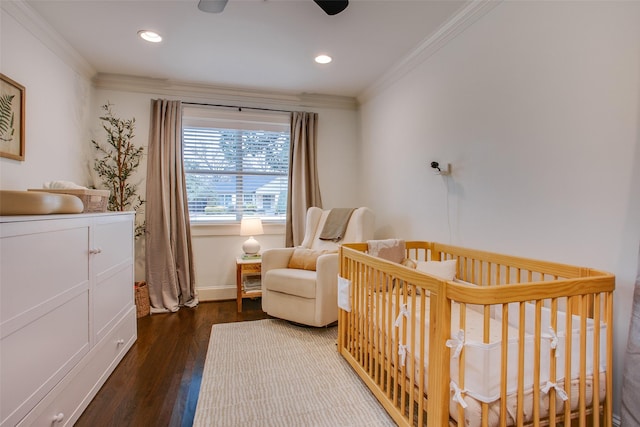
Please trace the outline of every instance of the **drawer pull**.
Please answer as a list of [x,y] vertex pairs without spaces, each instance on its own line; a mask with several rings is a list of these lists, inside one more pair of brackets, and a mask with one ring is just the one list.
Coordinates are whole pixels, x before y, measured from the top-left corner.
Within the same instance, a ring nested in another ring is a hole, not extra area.
[[55,423],[59,423],[63,421],[64,419],[64,413],[61,412],[61,413],[56,414],[53,418],[53,422]]
[[91,254],[98,254],[102,252],[102,249],[100,248],[96,248],[94,249],[90,249],[89,252]]
[[124,344],[125,343],[124,339],[118,339],[116,342],[117,346],[120,346]]

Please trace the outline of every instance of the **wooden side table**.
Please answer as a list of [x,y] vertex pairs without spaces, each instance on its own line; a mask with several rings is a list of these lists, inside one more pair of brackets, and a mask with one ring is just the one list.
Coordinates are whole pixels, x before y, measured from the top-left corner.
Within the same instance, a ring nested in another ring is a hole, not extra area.
[[236,257],[236,275],[237,297],[237,309],[238,313],[242,312],[242,298],[253,298],[261,297],[261,258],[248,259],[244,259],[241,257]]

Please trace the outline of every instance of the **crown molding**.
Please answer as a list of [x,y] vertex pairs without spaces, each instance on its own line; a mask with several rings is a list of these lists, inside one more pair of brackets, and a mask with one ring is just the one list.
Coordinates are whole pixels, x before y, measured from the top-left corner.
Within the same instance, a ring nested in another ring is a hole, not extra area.
[[407,55],[396,65],[389,70],[379,79],[363,91],[357,98],[360,104],[365,103],[390,86],[403,76],[425,61],[441,48],[486,14],[504,0],[471,0],[447,21],[421,43],[412,52]]
[[359,105],[355,98],[349,97],[303,93],[295,94],[268,92],[244,88],[229,87],[159,78],[150,78],[116,74],[98,73],[93,79],[94,87],[98,89],[127,91],[128,92],[150,93],[160,96],[166,96],[188,102],[219,103],[240,104],[245,107],[276,108],[282,109],[301,108],[327,108],[351,110],[357,110]]
[[10,15],[28,31],[48,48],[66,64],[79,74],[90,80],[96,74],[96,70],[28,4],[22,0],[0,0],[0,6],[3,11]]

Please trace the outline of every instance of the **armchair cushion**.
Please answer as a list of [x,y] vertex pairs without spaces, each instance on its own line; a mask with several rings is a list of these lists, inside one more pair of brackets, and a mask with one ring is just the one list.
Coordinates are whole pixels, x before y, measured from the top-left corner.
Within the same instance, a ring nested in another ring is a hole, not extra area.
[[306,270],[315,271],[316,270],[317,258],[322,255],[330,252],[326,250],[319,251],[310,249],[302,248],[295,248],[295,249],[289,261],[288,268],[295,269],[302,269]]
[[287,268],[285,269],[277,269],[268,271],[265,277],[267,284],[267,290],[270,292],[278,292],[282,294],[293,295],[299,297],[312,299],[316,297],[316,273],[312,271],[300,269],[293,269]]

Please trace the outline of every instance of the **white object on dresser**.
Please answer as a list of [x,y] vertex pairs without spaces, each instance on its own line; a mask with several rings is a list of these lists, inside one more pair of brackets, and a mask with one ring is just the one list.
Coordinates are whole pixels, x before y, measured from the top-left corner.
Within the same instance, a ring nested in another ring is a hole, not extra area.
[[0,426],[72,426],[137,338],[133,268],[134,258],[133,227],[134,213],[116,213],[0,217]]

